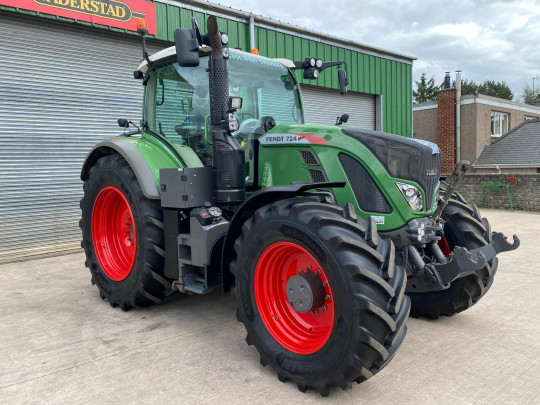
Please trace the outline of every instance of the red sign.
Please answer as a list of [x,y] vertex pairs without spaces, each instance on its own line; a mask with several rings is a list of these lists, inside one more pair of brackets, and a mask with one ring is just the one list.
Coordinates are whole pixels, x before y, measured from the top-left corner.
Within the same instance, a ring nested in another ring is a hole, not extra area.
[[154,3],[141,0],[27,0],[0,0],[1,5],[69,18],[133,31],[137,31],[137,20],[143,18],[146,20],[149,33],[155,36],[156,32],[156,22],[155,7]]

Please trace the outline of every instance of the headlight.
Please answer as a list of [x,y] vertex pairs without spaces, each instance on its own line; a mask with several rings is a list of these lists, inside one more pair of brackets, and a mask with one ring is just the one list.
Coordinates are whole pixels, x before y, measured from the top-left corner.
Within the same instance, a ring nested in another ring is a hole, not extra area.
[[418,188],[412,185],[404,183],[398,182],[394,182],[408,203],[411,208],[416,211],[422,211],[423,207],[422,202],[422,195]]

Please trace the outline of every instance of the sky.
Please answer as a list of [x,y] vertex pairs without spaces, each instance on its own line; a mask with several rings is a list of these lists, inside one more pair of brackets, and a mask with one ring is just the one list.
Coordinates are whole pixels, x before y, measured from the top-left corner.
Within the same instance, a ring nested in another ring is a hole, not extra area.
[[454,79],[456,70],[462,70],[462,78],[480,83],[486,80],[505,81],[518,99],[527,83],[531,87],[535,76],[535,88],[540,85],[540,0],[514,1],[468,0],[425,0],[421,1],[399,0],[334,0],[330,1],[282,0],[263,1],[259,0],[218,0],[210,2],[239,9],[323,33],[418,58],[413,63],[413,80],[418,80],[424,71],[429,78],[433,76],[437,84],[443,81],[445,72],[449,71]]

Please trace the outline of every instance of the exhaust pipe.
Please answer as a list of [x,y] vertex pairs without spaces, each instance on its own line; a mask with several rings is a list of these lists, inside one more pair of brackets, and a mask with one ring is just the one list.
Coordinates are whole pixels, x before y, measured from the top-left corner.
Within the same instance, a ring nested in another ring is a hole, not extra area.
[[245,179],[244,174],[245,152],[231,134],[228,125],[229,103],[228,60],[228,48],[223,48],[222,36],[218,29],[217,21],[214,16],[210,16],[207,21],[207,29],[209,40],[212,50],[212,56],[209,61],[209,85],[213,148],[213,162],[215,181],[215,202],[228,203],[242,202],[245,198]]

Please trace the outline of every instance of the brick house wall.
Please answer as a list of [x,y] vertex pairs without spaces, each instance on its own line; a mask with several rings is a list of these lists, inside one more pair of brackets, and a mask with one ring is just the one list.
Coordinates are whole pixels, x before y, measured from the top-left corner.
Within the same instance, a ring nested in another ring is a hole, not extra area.
[[476,143],[479,154],[483,144],[498,139],[498,137],[491,137],[491,112],[498,112],[507,113],[509,118],[509,131],[524,122],[525,117],[540,118],[540,110],[538,113],[526,112],[504,107],[481,104],[473,104],[477,110],[477,129],[476,131],[478,135]]
[[[474,163],[482,148],[482,144],[478,145],[478,126],[479,122],[477,112],[477,104],[470,104],[468,105],[462,105],[460,109],[461,126],[460,124],[461,131],[461,135],[460,139],[461,145],[460,151],[461,153],[460,160],[467,160],[472,163]],[[490,123],[491,118],[489,118]]]
[[[461,100],[460,114],[461,120],[461,139],[460,158],[474,163],[481,151],[484,144],[499,139],[491,136],[491,111],[507,113],[509,117],[509,130],[513,129],[524,121],[525,117],[540,118],[540,108],[484,95],[464,95]],[[443,108],[449,116],[441,112],[437,102],[431,102],[419,104],[413,107],[413,128],[417,138],[437,143],[443,152],[443,173],[449,173],[450,157],[455,156],[455,124],[450,123],[455,119],[455,89],[447,89],[439,92],[439,101],[445,103]],[[445,131],[443,135],[438,134],[439,129]],[[453,146],[450,138],[454,138]],[[450,134],[452,124],[454,129]]]
[[437,143],[437,129],[438,125],[437,116],[437,108],[430,108],[425,110],[415,111],[414,114],[414,131],[416,138],[426,140],[430,142]]

